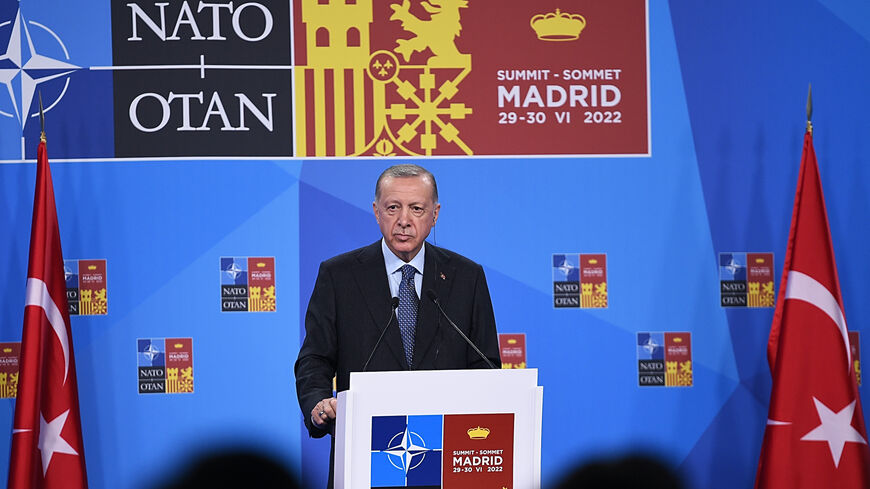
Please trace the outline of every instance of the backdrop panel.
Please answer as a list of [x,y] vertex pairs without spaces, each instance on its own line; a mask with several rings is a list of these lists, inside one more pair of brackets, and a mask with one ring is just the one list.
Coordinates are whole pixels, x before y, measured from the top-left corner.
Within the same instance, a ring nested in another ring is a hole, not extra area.
[[[42,92],[63,248],[76,315],[71,316],[89,482],[92,488],[152,488],[204,449],[225,445],[264,448],[317,488],[325,484],[329,441],[308,439],[296,401],[292,368],[302,339],[304,314],[320,261],[380,238],[371,208],[376,177],[390,164],[412,160],[436,174],[443,209],[428,241],[463,254],[484,265],[500,333],[524,333],[527,366],[537,368],[544,389],[543,484],[547,487],[580,458],[648,449],[675,465],[693,487],[748,487],[754,479],[771,387],[765,348],[774,308],[767,301],[779,288],[803,135],[807,85],[813,82],[815,141],[850,331],[863,332],[870,313],[864,247],[870,236],[868,187],[870,40],[870,7],[858,0],[712,4],[677,2],[485,2],[469,0],[455,44],[459,56],[438,58],[430,46],[404,57],[397,40],[415,36],[389,18],[398,1],[357,2],[371,14],[370,26],[344,25],[340,14],[326,21],[311,12],[316,2],[267,0],[199,10],[193,2],[106,2],[77,5],[45,0],[0,3],[0,54],[0,111],[0,342],[20,342],[39,124],[30,88]],[[623,115],[635,124],[618,127],[581,122],[588,107],[550,107],[545,96],[591,80],[499,80],[499,70],[558,70],[573,68],[624,69],[626,79],[594,81],[620,88]],[[443,114],[403,133],[402,80],[415,85],[455,80],[452,119]],[[555,43],[541,39],[531,20],[556,11],[585,19],[576,39]],[[96,276],[106,289],[105,311],[83,303],[82,275]],[[317,21],[345,46],[318,55]],[[544,113],[547,124],[511,123],[498,112]],[[0,397],[0,429],[11,432],[14,399]],[[371,74],[375,61],[397,60],[398,76]],[[534,85],[542,94],[542,106],[520,107]],[[173,360],[190,369],[181,379],[168,376]],[[421,2],[413,0],[407,13],[429,21]],[[0,438],[0,460],[8,460],[9,436]],[[563,111],[572,111],[571,125],[555,122]]]

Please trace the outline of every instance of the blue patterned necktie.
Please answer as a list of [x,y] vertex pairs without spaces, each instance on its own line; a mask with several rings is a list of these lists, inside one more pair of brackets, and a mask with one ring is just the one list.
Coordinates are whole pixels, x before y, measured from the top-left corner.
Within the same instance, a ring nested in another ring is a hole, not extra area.
[[398,292],[399,303],[398,310],[398,321],[407,362],[410,368],[413,357],[416,324],[419,301],[416,291],[414,279],[417,271],[412,265],[405,265],[401,267],[402,276]]

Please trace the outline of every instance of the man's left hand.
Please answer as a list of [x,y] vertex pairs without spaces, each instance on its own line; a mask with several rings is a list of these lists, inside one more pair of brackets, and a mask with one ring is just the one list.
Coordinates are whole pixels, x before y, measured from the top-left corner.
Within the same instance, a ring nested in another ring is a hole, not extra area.
[[311,412],[311,419],[314,425],[324,430],[326,423],[336,418],[337,412],[337,399],[333,397],[331,398],[324,399],[315,405]]

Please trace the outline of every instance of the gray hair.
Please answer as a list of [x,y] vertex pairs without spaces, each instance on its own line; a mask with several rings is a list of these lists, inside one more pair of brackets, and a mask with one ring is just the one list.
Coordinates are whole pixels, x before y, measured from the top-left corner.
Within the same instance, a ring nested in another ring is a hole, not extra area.
[[434,175],[423,167],[413,164],[399,164],[387,168],[379,177],[376,183],[375,196],[376,201],[380,198],[381,184],[385,178],[396,178],[419,177],[426,179],[431,183],[432,189],[433,201],[438,203],[438,195],[437,184]]

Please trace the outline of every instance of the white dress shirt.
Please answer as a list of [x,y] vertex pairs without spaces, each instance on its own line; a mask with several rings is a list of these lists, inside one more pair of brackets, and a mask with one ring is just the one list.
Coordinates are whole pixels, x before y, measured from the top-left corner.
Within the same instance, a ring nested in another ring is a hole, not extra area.
[[388,279],[390,289],[391,297],[398,297],[398,292],[402,276],[401,267],[407,264],[412,265],[417,271],[414,278],[415,287],[418,299],[421,295],[425,256],[425,241],[423,246],[414,258],[409,262],[404,262],[391,251],[382,237],[382,248],[385,264],[385,268]]

